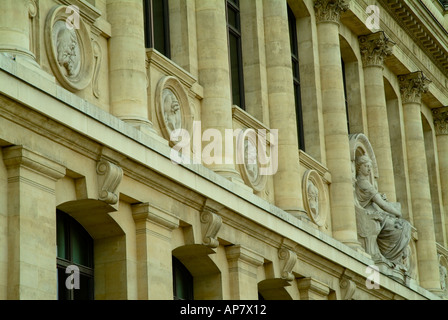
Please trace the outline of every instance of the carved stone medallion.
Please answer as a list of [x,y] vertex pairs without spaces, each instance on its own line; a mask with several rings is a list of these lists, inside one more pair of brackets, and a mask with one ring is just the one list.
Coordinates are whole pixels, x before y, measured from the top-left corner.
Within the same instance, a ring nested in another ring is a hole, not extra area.
[[305,172],[303,179],[302,186],[303,197],[305,209],[312,221],[316,224],[321,227],[325,226],[326,221],[328,212],[327,211],[327,197],[323,182],[320,176],[317,171],[313,170],[309,170]]
[[170,141],[171,147],[174,143],[170,138],[173,131],[180,129],[184,129],[191,137],[192,131],[193,113],[190,108],[188,97],[181,83],[177,78],[171,76],[167,76],[159,80],[156,91],[156,114],[161,132],[164,138]]
[[89,32],[81,17],[76,21],[80,22],[75,25],[67,23],[73,13],[67,6],[55,6],[49,13],[46,20],[45,31],[45,42],[48,60],[55,76],[64,87],[73,92],[81,90],[87,87],[92,79],[93,71],[93,52]]
[[[258,192],[262,191],[265,187],[267,179],[266,180],[266,175],[261,174],[261,165],[259,159],[259,145],[256,132],[252,129],[247,129],[242,131],[238,137],[237,146],[237,155],[239,167],[243,181],[255,191]],[[260,151],[264,153],[264,150]]]

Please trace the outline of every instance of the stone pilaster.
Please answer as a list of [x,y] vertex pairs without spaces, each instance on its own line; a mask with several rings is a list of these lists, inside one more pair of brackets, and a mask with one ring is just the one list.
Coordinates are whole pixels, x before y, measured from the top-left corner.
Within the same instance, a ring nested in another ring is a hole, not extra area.
[[173,300],[172,281],[172,249],[171,245],[172,231],[179,226],[179,219],[174,215],[159,208],[156,208],[147,203],[134,205],[132,209],[136,228],[137,264],[138,286],[138,300],[152,300],[156,299],[165,300]]
[[37,11],[37,7],[35,2],[30,0],[4,0],[0,2],[0,12],[2,12],[0,23],[0,53],[4,53],[11,56],[16,60],[30,63],[35,66],[38,66],[35,55],[31,50],[30,45],[31,41],[30,26],[30,19],[36,15]]
[[399,81],[402,98],[407,153],[408,171],[410,187],[411,201],[413,212],[413,224],[416,228],[418,233],[417,250],[419,277],[420,285],[429,290],[436,292],[440,289],[440,281],[433,216],[433,210],[432,206],[424,140],[424,136],[422,124],[421,111],[422,94],[427,92],[430,81],[424,76],[422,72],[415,72],[405,75],[399,76]]
[[375,152],[378,165],[379,175],[378,182],[379,190],[387,195],[389,201],[396,202],[396,196],[391,148],[388,119],[384,84],[383,79],[383,66],[384,58],[392,53],[393,42],[389,40],[383,32],[376,33],[359,37],[360,47],[364,69],[364,77],[369,139]]
[[311,277],[306,278],[298,279],[297,283],[300,294],[300,300],[328,300],[328,296],[330,292],[328,285],[318,280]]
[[356,218],[355,214],[349,142],[346,113],[339,38],[339,18],[342,11],[349,9],[346,1],[336,0],[316,0],[315,3],[320,61],[322,102],[327,160],[327,166],[331,173],[338,172],[332,176],[332,183],[330,187],[331,208],[333,235],[336,239],[354,248],[360,248],[357,236]]
[[[444,215],[445,221],[445,230],[448,230],[448,188],[444,187],[448,185],[448,106],[440,108],[435,109],[434,108],[432,112],[433,114],[435,131],[436,135],[437,146],[439,165],[440,183],[442,187],[441,190],[443,202]],[[445,235],[448,237],[448,234]]]
[[264,260],[262,256],[256,253],[251,250],[240,245],[235,245],[226,247],[226,252],[229,268],[229,279],[230,295],[229,299],[234,300],[258,300],[258,291],[257,268],[263,264]]
[[8,173],[8,249],[9,249],[7,298],[11,300],[27,300],[48,299],[52,300],[57,298],[56,241],[56,182],[65,175],[65,168],[54,161],[23,146],[14,146],[3,149],[3,159]]
[[110,99],[111,113],[122,120],[145,132],[153,132],[152,124],[148,116],[146,61],[144,36],[143,1],[112,0],[107,2],[107,16],[112,28],[111,31],[112,36],[109,40],[109,59]]
[[[226,12],[226,2],[219,0],[196,0],[196,17],[197,39],[199,82],[203,85],[204,93],[201,108],[202,132],[212,128],[220,132],[222,137],[225,137],[225,129],[233,129],[232,114],[232,103],[230,77],[230,69],[228,51]],[[230,180],[244,184],[236,168],[233,155],[225,153],[224,138],[222,142],[221,154],[217,154],[219,148],[215,148],[215,153],[214,157],[219,159],[221,163],[216,163],[206,164],[209,168]]]
[[278,170],[274,177],[274,187],[275,205],[297,217],[306,219],[303,208],[301,185],[301,178],[299,170],[299,158],[297,128],[295,113],[295,104],[293,86],[293,78],[291,62],[290,43],[288,28],[287,3],[281,0],[264,0],[263,4],[264,16],[266,52],[266,66],[267,74],[270,128],[278,130]]

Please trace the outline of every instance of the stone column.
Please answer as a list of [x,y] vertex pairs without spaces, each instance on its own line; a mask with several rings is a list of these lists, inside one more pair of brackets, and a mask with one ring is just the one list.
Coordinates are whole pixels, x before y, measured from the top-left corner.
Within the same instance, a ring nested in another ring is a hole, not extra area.
[[385,91],[383,79],[383,69],[384,57],[391,54],[394,43],[385,36],[384,32],[381,31],[376,33],[359,37],[360,46],[364,70],[364,77],[366,101],[367,116],[369,139],[375,152],[378,165],[379,174],[378,183],[380,192],[385,193],[389,201],[396,202],[396,196],[393,167],[388,118]]
[[28,62],[35,66],[38,66],[35,55],[31,52],[30,43],[30,17],[35,16],[36,6],[36,2],[29,0],[1,0],[0,5],[1,18],[0,21],[0,53],[2,52],[12,56],[17,60]]
[[257,268],[263,264],[264,260],[262,256],[247,248],[237,245],[235,245],[226,247],[226,252],[229,268],[230,300],[258,300],[258,291]]
[[107,16],[112,28],[111,31],[112,36],[109,40],[109,59],[110,71],[109,75],[110,83],[110,99],[111,113],[122,120],[145,132],[153,132],[152,124],[149,120],[148,115],[147,90],[146,61],[144,38],[143,1],[115,0],[111,0],[107,2]]
[[301,185],[301,176],[299,170],[299,158],[297,129],[291,60],[291,53],[288,26],[287,5],[286,1],[278,0],[264,0],[263,4],[264,16],[266,52],[267,87],[269,107],[269,128],[278,130],[278,170],[274,177],[275,205],[299,218],[304,218]]
[[137,264],[138,286],[138,300],[173,300],[172,256],[172,247],[171,245],[172,231],[179,226],[179,219],[173,215],[160,209],[152,207],[147,203],[134,205],[132,209],[136,228]]
[[333,235],[336,239],[354,248],[361,248],[357,238],[357,233],[350,154],[343,82],[339,36],[339,26],[340,14],[348,8],[348,4],[342,0],[315,0],[315,7],[317,26],[321,76],[322,105],[324,124],[327,161],[327,166],[332,175],[332,182],[330,186],[331,208]]
[[410,74],[399,76],[400,90],[401,90],[406,140],[408,171],[410,187],[411,201],[413,212],[413,223],[416,228],[418,233],[417,250],[418,266],[420,285],[425,288],[435,292],[440,289],[439,263],[438,263],[431,197],[427,165],[421,114],[421,104],[422,94],[428,90],[428,86],[430,82],[421,72],[415,72]]
[[[441,190],[445,222],[445,230],[448,230],[448,188],[445,187],[448,186],[448,106],[440,108],[433,109],[433,114],[435,129],[437,145],[439,165],[439,169]],[[448,238],[448,234],[446,234],[444,238]]]
[[204,89],[204,96],[202,102],[201,109],[202,131],[204,132],[209,129],[214,129],[219,131],[222,138],[222,154],[216,153],[218,148],[215,148],[215,158],[221,159],[220,163],[205,164],[212,170],[233,181],[244,184],[235,166],[235,161],[232,154],[225,154],[225,129],[233,129],[232,114],[232,101],[230,81],[230,71],[228,51],[226,12],[226,2],[219,0],[196,0],[196,19],[199,81]]
[[57,298],[56,241],[56,181],[65,175],[65,168],[44,156],[22,146],[14,146],[3,149],[3,158],[8,174],[8,279],[7,299],[12,300],[29,300],[48,299],[53,300]]

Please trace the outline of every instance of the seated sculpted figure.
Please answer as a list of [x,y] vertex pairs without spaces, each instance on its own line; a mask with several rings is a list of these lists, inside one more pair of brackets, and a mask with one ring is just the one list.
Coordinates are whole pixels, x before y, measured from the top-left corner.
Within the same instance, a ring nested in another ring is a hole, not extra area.
[[356,158],[356,178],[355,193],[359,204],[368,216],[368,221],[375,224],[374,232],[377,248],[369,250],[375,252],[367,252],[373,255],[375,262],[384,262],[390,267],[406,269],[403,263],[408,254],[408,246],[411,236],[411,227],[410,223],[401,217],[401,209],[398,203],[394,203],[388,202],[385,196],[379,193],[370,180],[372,167],[372,161],[368,155],[363,155]]

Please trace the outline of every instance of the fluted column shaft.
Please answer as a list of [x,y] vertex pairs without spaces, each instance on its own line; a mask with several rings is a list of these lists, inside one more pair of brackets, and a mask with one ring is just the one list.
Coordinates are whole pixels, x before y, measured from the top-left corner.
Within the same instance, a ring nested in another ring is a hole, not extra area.
[[144,38],[143,2],[132,0],[112,0],[107,2],[107,16],[112,28],[112,36],[109,40],[110,78],[110,99],[111,113],[115,116],[132,125],[140,129],[152,130],[152,124],[148,118],[147,90],[146,61]]
[[407,75],[399,76],[399,81],[402,95],[402,99],[406,140],[408,167],[408,172],[410,185],[411,201],[413,212],[413,223],[417,230],[418,234],[417,248],[418,264],[420,285],[429,290],[435,291],[440,290],[440,281],[433,216],[433,210],[432,206],[424,140],[424,137],[421,114],[421,100],[422,94],[428,90],[428,85],[430,81],[420,72],[415,72]]
[[364,70],[364,77],[367,115],[369,139],[375,152],[376,159],[378,164],[379,176],[378,180],[379,190],[387,196],[389,201],[396,202],[396,196],[393,167],[389,129],[385,91],[383,77],[383,64],[385,56],[390,55],[393,43],[385,36],[383,32],[378,32],[367,36],[362,36],[359,38]]
[[274,177],[275,204],[279,207],[297,217],[302,217],[303,208],[301,186],[301,179],[299,169],[299,156],[294,94],[293,87],[293,76],[291,62],[290,44],[288,28],[287,3],[281,0],[267,0],[263,1],[264,23],[265,27],[266,59],[270,128],[278,130],[278,170]]
[[320,61],[322,102],[327,160],[327,166],[332,174],[332,182],[330,186],[331,208],[333,236],[340,241],[352,247],[360,247],[357,237],[356,217],[355,213],[348,131],[345,104],[339,37],[339,23],[340,13],[346,10],[348,6],[345,1],[315,0],[315,9],[317,22],[318,42]]

